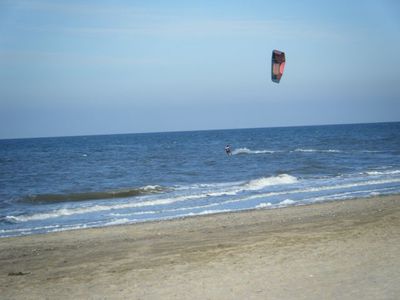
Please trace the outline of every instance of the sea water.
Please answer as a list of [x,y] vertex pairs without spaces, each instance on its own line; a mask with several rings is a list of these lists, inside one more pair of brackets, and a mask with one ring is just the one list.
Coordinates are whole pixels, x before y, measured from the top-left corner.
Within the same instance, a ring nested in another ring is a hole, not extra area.
[[[113,135],[0,140],[0,237],[6,237],[92,227],[97,227],[252,209],[272,209],[318,202],[340,200],[400,193],[400,123],[367,124],[225,130]],[[228,156],[223,150],[227,143],[231,145],[232,155]]]

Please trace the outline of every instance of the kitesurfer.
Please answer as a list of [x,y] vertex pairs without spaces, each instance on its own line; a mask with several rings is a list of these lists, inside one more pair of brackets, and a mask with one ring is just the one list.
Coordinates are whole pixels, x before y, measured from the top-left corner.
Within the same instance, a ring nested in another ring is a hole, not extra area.
[[225,151],[227,155],[232,155],[230,145],[229,144],[225,146]]

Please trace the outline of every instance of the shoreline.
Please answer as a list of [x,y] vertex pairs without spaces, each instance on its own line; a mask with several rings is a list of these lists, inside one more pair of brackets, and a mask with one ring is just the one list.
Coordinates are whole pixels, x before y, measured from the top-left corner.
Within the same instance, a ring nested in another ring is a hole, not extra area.
[[230,299],[234,298],[261,299],[355,299],[395,299],[400,293],[397,281],[400,267],[398,252],[400,248],[400,195],[393,195],[359,199],[340,200],[281,208],[250,210],[114,226],[73,230],[0,239],[0,284],[3,296],[7,299],[41,299],[46,298],[71,299],[75,298],[194,299]]

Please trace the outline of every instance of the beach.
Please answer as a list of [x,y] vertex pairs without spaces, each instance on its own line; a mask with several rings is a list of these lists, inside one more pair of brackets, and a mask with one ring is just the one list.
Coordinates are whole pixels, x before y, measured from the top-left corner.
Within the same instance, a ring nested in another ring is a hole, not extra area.
[[328,202],[307,205],[191,217],[166,221],[149,222],[137,224],[75,230],[0,239],[0,287],[2,299],[398,299],[400,292],[400,195]]

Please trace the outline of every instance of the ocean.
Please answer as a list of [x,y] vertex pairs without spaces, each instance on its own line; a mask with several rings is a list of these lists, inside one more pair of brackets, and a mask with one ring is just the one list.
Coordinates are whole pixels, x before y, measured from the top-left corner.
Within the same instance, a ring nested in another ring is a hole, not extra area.
[[[0,237],[27,235],[83,228],[99,227],[253,209],[272,209],[328,201],[343,200],[400,193],[400,123],[387,123],[223,130],[89,136],[0,140]],[[231,144],[232,155],[225,155],[224,146]]]

